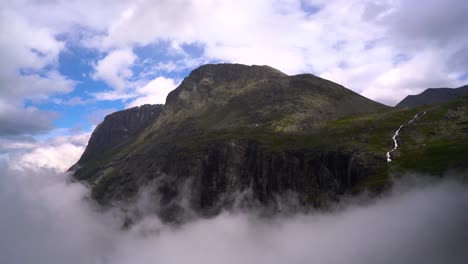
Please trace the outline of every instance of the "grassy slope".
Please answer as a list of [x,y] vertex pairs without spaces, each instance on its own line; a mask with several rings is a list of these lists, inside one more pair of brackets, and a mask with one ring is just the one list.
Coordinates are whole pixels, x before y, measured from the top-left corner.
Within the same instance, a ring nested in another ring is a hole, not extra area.
[[[178,140],[168,139],[168,141],[174,141],[176,146],[187,151],[196,151],[214,140],[248,139],[260,142],[265,149],[272,151],[282,151],[308,149],[319,151],[331,151],[335,150],[359,152],[361,159],[369,159],[368,166],[378,166],[377,173],[364,182],[357,188],[379,188],[387,183],[390,175],[396,175],[408,172],[421,172],[434,175],[441,175],[451,169],[467,170],[468,162],[468,96],[459,100],[442,105],[410,109],[393,109],[377,113],[343,118],[328,122],[319,130],[300,133],[278,132],[277,127],[248,127],[225,130],[208,130],[190,137],[183,136],[177,136]],[[101,171],[100,176],[94,179],[97,188],[101,183],[105,185],[120,174],[113,167],[114,162],[132,153],[142,152],[154,145],[153,139],[146,137],[141,137],[134,144],[119,150],[114,150],[95,162],[97,167],[106,169]],[[402,124],[407,122],[417,113],[427,111],[427,113],[401,130],[398,140],[400,146],[397,151],[393,152],[391,163],[379,162],[375,164],[374,159],[385,160],[385,153],[393,147],[392,137],[396,129]],[[190,153],[180,153],[180,155],[190,155]],[[161,139],[167,137],[160,135]]]
[[228,131],[219,131],[208,133],[207,138],[230,139],[251,139],[259,141],[268,149],[275,151],[305,149],[330,150],[339,149],[350,151],[357,151],[371,157],[385,158],[385,153],[393,148],[392,136],[398,127],[412,119],[415,114],[422,112],[427,112],[411,124],[406,126],[402,129],[398,138],[399,148],[391,154],[393,161],[377,168],[378,173],[364,182],[362,186],[375,187],[385,183],[390,175],[396,175],[408,172],[419,172],[434,175],[441,175],[450,170],[461,170],[466,172],[468,165],[468,96],[455,101],[441,105],[423,107],[411,109],[394,109],[372,114],[346,117],[329,122],[319,130],[313,133],[299,134],[279,132],[274,129],[257,128],[249,129],[245,128]]
[[417,171],[434,174],[441,174],[452,168],[457,168],[466,169],[468,166],[468,97],[463,98],[440,106],[426,107],[420,108],[421,111],[427,111],[426,115],[422,116],[418,122],[407,127],[406,131],[401,135],[402,148],[396,160],[392,163],[391,170],[395,172],[406,171]]

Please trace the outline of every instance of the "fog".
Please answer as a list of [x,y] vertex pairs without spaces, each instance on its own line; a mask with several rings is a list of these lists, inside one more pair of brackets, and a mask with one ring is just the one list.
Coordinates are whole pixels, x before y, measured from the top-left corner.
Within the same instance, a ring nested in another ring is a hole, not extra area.
[[468,187],[453,180],[426,182],[417,177],[407,176],[407,180],[397,182],[392,190],[382,197],[366,203],[359,203],[351,200],[340,205],[340,210],[288,216],[279,216],[271,219],[259,218],[253,213],[223,213],[213,219],[198,219],[178,227],[173,227],[163,224],[154,216],[148,216],[129,230],[120,230],[121,221],[115,213],[101,212],[89,201],[87,189],[79,184],[68,182],[65,174],[52,169],[38,168],[17,168],[0,161],[0,263],[110,263],[115,264],[134,263],[248,263],[424,263],[468,263]]

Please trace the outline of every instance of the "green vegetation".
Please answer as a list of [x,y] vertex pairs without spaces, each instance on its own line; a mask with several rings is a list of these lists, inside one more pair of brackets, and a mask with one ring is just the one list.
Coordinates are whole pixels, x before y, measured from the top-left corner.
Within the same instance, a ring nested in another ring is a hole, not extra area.
[[[277,127],[239,128],[235,130],[219,131],[214,131],[207,133],[204,140],[228,140],[232,139],[243,140],[252,140],[260,142],[263,147],[271,151],[282,151],[306,149],[327,150],[340,149],[359,152],[379,156],[384,160],[384,154],[393,147],[392,137],[396,129],[410,120],[418,113],[427,112],[413,123],[403,128],[398,138],[399,148],[396,152],[392,153],[395,157],[393,162],[381,166],[375,175],[363,182],[363,186],[376,187],[385,183],[391,173],[401,174],[405,172],[414,171],[432,174],[441,174],[451,169],[462,169],[468,167],[468,112],[466,98],[442,105],[410,109],[395,109],[364,115],[356,115],[338,119],[328,122],[321,128],[315,131],[307,133],[289,133],[278,131]],[[288,124],[288,119],[284,119],[278,123]]]
[[[332,82],[310,75],[287,76],[268,68],[240,66],[209,66],[204,71],[196,70],[172,93],[157,119],[153,121],[142,131],[116,146],[106,147],[99,156],[85,162],[75,173],[76,179],[88,181],[93,187],[93,194],[99,199],[108,200],[134,193],[142,183],[161,173],[182,175],[188,177],[208,169],[221,178],[227,174],[227,168],[218,168],[215,163],[229,162],[221,157],[231,150],[236,160],[243,160],[249,147],[260,149],[261,155],[251,158],[256,162],[263,162],[262,155],[278,157],[278,167],[295,162],[293,153],[308,157],[299,162],[310,162],[312,171],[300,172],[317,177],[318,183],[310,179],[305,180],[311,189],[318,187],[324,179],[332,182],[325,189],[341,184],[347,187],[346,191],[356,192],[363,189],[380,190],[388,185],[390,175],[402,175],[407,172],[422,172],[441,176],[448,170],[466,169],[468,165],[468,96],[448,103],[408,109],[387,107],[372,101]],[[392,136],[397,129],[422,111],[427,113],[402,129],[398,138],[399,147],[392,155],[392,162],[387,164],[385,153],[393,148]],[[291,179],[283,180],[287,186],[299,186],[301,181],[288,174]],[[258,163],[250,168],[249,177],[256,177]],[[320,201],[315,194],[305,199],[313,203]],[[241,147],[233,150],[231,144],[235,145],[240,142]],[[293,168],[300,170],[304,168],[303,164]]]
[[468,108],[467,97],[446,104],[423,108],[428,113],[423,116],[416,123],[409,126],[405,129],[400,138],[402,146],[398,153],[398,157],[392,165],[392,171],[396,172],[409,171],[415,171],[439,175],[451,169],[464,169],[468,167],[468,126]]

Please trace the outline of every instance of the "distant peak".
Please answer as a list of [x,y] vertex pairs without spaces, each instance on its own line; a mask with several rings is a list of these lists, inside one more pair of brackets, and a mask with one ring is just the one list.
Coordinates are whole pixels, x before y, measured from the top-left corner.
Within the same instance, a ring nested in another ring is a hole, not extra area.
[[241,78],[262,78],[278,76],[279,77],[288,75],[272,67],[264,65],[263,66],[255,65],[249,66],[249,65],[226,63],[221,63],[219,64],[209,64],[203,65],[193,70],[189,76],[189,78],[194,79],[200,79],[205,77],[209,77],[217,79],[228,80],[233,80]]
[[468,94],[468,85],[457,88],[429,88],[425,90],[419,94],[415,95],[409,95],[402,100],[401,102],[396,105],[396,107],[415,107],[425,105],[429,105],[448,102],[448,101],[453,100],[466,94]]

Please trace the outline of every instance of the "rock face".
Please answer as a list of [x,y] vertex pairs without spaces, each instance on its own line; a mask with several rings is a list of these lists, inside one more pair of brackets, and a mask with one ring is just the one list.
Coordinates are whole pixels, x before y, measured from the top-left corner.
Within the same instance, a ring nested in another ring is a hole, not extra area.
[[203,212],[215,213],[222,208],[222,205],[229,204],[237,199],[236,195],[245,191],[250,191],[250,197],[253,201],[257,201],[261,204],[273,204],[289,194],[294,193],[299,204],[318,206],[330,200],[336,200],[338,195],[343,194],[348,191],[360,181],[374,172],[368,168],[365,168],[361,162],[357,153],[342,151],[333,151],[327,152],[307,150],[277,151],[270,151],[265,149],[256,141],[234,141],[219,142],[209,146],[203,156],[194,162],[193,195],[193,206]]
[[356,140],[368,140],[351,137],[349,133],[339,134],[331,121],[351,116],[379,113],[390,108],[359,95],[333,82],[308,74],[289,76],[268,66],[250,66],[235,64],[203,65],[194,71],[167,97],[165,106],[143,106],[111,114],[96,128],[80,161],[72,168],[75,178],[90,185],[93,198],[103,205],[121,204],[138,196],[142,189],[149,190],[153,206],[151,210],[168,220],[175,221],[189,208],[198,214],[210,215],[239,203],[243,204],[278,205],[277,200],[293,192],[298,203],[307,206],[318,206],[342,194],[353,190],[370,176],[378,174],[381,166],[385,165],[384,153],[376,153],[358,144],[350,145]]
[[409,95],[402,100],[401,102],[396,105],[396,107],[409,107],[409,108],[421,106],[428,105],[438,104],[450,101],[458,98],[468,93],[468,85],[457,88],[430,88],[426,90],[420,94],[416,95]]
[[140,106],[113,113],[105,117],[104,121],[96,127],[90,139],[86,149],[82,156],[78,162],[79,165],[102,154],[113,148],[123,144],[132,139],[144,130],[149,125],[156,120],[159,115],[161,114],[163,107],[162,105],[143,105]]
[[147,159],[141,156],[128,157],[107,168],[93,189],[93,197],[104,206],[116,201],[124,201],[130,197],[135,197],[142,186],[151,186],[153,209],[163,220],[178,221],[185,209],[182,200],[188,197],[185,206],[204,216],[216,215],[220,210],[240,206],[266,206],[278,211],[281,201],[289,202],[290,194],[293,194],[296,204],[304,207],[321,206],[338,199],[339,195],[349,192],[359,183],[378,171],[371,165],[385,162],[374,155],[366,162],[365,153],[340,150],[327,151],[313,150],[289,150],[273,151],[265,148],[256,140],[218,140],[209,144],[195,154],[186,149],[173,149],[161,158],[154,150],[145,154],[156,159]]

